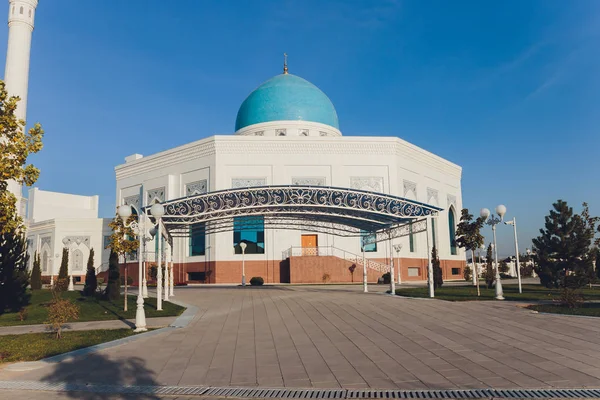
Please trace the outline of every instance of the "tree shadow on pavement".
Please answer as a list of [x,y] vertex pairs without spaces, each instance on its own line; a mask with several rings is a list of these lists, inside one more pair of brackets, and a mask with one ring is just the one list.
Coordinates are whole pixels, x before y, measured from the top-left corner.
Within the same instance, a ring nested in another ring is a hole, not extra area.
[[102,400],[115,397],[121,398],[149,399],[147,400],[159,399],[159,397],[151,392],[150,388],[143,388],[134,394],[121,394],[119,397],[115,391],[124,386],[160,386],[154,377],[155,373],[146,367],[146,362],[138,357],[121,360],[112,360],[106,356],[95,352],[84,356],[77,357],[57,363],[53,371],[40,379],[44,382],[66,384],[66,391],[61,394],[68,398],[90,400]]

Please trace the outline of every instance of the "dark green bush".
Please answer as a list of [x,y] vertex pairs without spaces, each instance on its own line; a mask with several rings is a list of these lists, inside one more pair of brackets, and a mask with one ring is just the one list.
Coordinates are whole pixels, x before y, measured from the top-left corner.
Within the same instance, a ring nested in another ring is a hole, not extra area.
[[391,280],[391,276],[389,272],[382,274],[383,284],[390,284]]
[[260,286],[264,284],[264,279],[261,277],[252,277],[250,280],[250,284],[253,286]]
[[[128,276],[127,279],[127,283],[130,287],[133,283],[133,278],[130,276]],[[121,286],[125,284],[124,276],[121,276],[120,279]]]

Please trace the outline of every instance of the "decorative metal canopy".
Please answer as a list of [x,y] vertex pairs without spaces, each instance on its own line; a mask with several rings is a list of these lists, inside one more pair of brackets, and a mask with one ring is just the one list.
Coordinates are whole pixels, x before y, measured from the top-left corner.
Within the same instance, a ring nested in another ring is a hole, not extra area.
[[[281,186],[275,185],[226,190],[197,195],[164,202],[165,214],[162,220],[170,235],[177,236],[189,236],[190,226],[202,223],[207,234],[233,230],[233,217],[263,216],[265,228],[278,229],[297,229],[328,233],[343,236],[359,236],[364,232],[380,233],[385,232],[385,238],[401,236],[409,229],[407,224],[423,220],[424,217],[435,216],[441,209],[433,206],[399,197],[385,194],[345,188],[313,186]],[[247,220],[250,227],[257,223],[251,218],[236,221],[237,228]]]

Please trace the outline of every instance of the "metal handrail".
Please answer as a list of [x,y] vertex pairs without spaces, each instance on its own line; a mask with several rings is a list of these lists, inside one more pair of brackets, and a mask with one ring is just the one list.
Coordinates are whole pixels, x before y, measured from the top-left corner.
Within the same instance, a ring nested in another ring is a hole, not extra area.
[[[354,263],[358,266],[363,266],[363,259],[361,255],[360,256],[342,249],[332,246],[307,247],[293,246],[282,252],[282,258],[285,259],[296,256],[333,256]],[[366,267],[384,273],[390,271],[390,266],[382,263],[365,258]]]

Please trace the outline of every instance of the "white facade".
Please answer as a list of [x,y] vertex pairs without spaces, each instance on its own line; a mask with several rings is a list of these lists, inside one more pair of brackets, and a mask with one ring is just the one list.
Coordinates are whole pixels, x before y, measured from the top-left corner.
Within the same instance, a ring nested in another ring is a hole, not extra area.
[[[4,80],[8,94],[17,96],[21,99],[16,110],[16,115],[19,119],[26,120],[30,58],[30,54],[32,34],[34,28],[35,12],[38,4],[38,0],[9,0],[8,23],[9,28],[7,52]],[[9,181],[8,189],[17,197],[17,210],[21,215],[25,215],[25,202],[22,198],[22,188],[20,184],[14,181]]]
[[69,268],[72,275],[79,277],[85,276],[90,249],[95,249],[94,264],[98,272],[106,270],[108,266],[109,251],[105,249],[107,237],[111,235],[111,230],[108,226],[109,219],[98,218],[98,196],[83,196],[44,191],[34,188],[29,190],[27,228],[28,251],[30,258],[30,267],[36,250],[40,256],[42,276],[58,275],[62,256],[62,250],[66,245],[69,250]]
[[[146,157],[138,155],[127,157],[126,163],[116,167],[117,191],[116,203],[146,206],[155,201],[164,201],[206,192],[235,188],[268,185],[317,185],[350,188],[385,193],[437,206],[444,209],[436,223],[435,237],[440,259],[464,261],[464,252],[460,249],[451,255],[448,210],[453,210],[456,224],[462,204],[460,167],[401,139],[392,137],[343,137],[339,135],[253,135],[247,131],[261,132],[296,129],[319,132],[320,124],[292,121],[281,121],[278,128],[273,122],[254,125],[235,135],[225,136],[214,136]],[[189,239],[174,239],[174,261],[180,263],[213,261],[241,261],[241,255],[234,252],[232,231],[206,236],[206,246],[211,248],[206,256],[190,257],[188,249]],[[265,229],[265,253],[246,255],[246,260],[281,260],[283,252],[293,246],[301,246],[301,231]],[[343,250],[360,254],[359,238],[337,237],[333,235],[318,233],[318,246],[334,246]],[[427,246],[425,234],[416,234],[414,247],[411,253],[408,237],[393,240],[393,244],[403,243],[401,258],[427,259]],[[376,252],[366,253],[369,258],[385,258],[389,256],[388,243],[379,243]]]

